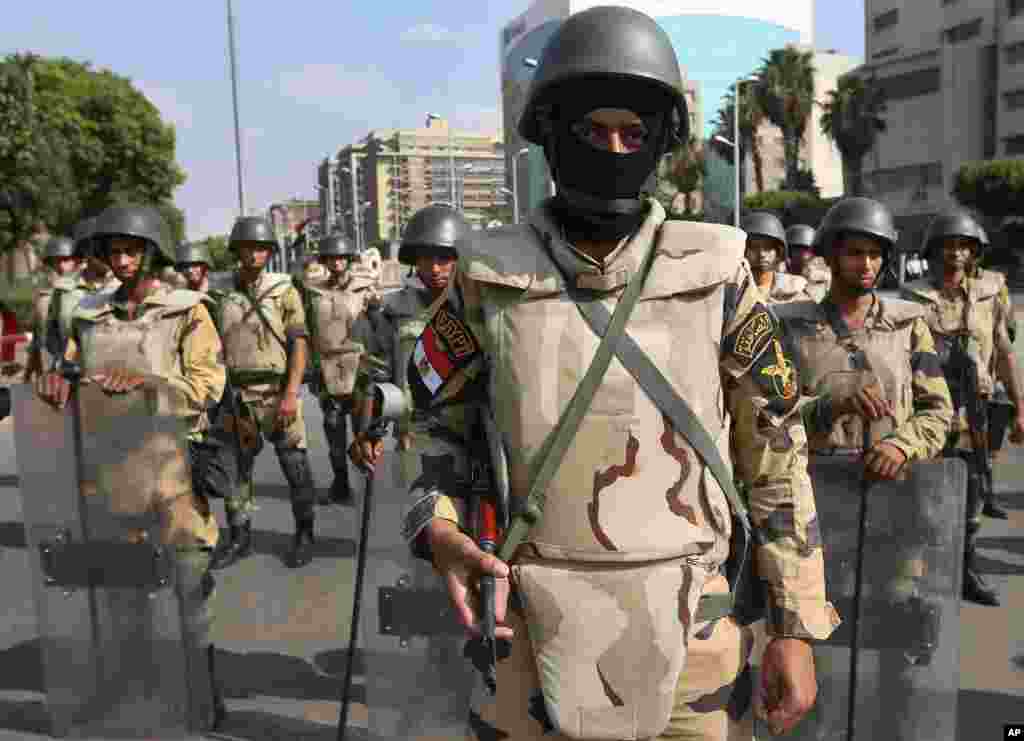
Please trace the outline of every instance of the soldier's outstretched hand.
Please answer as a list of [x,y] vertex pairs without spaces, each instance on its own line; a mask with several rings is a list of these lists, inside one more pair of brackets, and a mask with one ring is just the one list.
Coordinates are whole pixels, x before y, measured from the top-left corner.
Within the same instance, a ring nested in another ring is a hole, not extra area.
[[36,394],[41,398],[59,409],[64,407],[70,395],[71,383],[59,373],[49,372],[36,376],[35,387]]
[[1010,441],[1016,445],[1024,444],[1024,410],[1019,410],[1015,416],[1011,427],[1010,436]]
[[773,736],[788,733],[814,705],[817,693],[817,682],[811,645],[806,641],[794,638],[777,638],[769,643],[762,658],[760,684],[755,688],[754,706],[757,716],[766,722]]
[[893,480],[898,476],[903,466],[907,462],[907,457],[901,449],[889,443],[880,442],[866,453],[864,461],[866,471],[878,479]]
[[93,375],[92,378],[104,391],[110,394],[119,393],[125,393],[136,389],[144,385],[146,379],[144,376],[133,374],[125,369],[115,369],[110,371]]
[[481,551],[472,539],[460,531],[453,522],[436,517],[428,525],[428,535],[435,567],[444,580],[459,623],[473,637],[480,637],[478,606],[476,596],[476,584],[481,575],[491,575],[495,577],[495,600],[496,638],[511,640],[514,634],[511,628],[504,625],[509,592],[509,566],[495,556]]
[[854,395],[845,401],[843,412],[860,415],[863,419],[878,420],[894,414],[894,405],[886,400],[880,387],[876,384],[872,384],[861,389]]
[[298,411],[298,396],[294,393],[284,392],[281,397],[278,406],[276,421],[277,425],[280,429],[285,429],[294,422],[297,417]]

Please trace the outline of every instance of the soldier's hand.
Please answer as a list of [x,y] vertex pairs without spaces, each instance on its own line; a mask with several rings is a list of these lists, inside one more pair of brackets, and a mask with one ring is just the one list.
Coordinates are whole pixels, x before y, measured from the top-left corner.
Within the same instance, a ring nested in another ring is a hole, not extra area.
[[878,479],[889,480],[895,479],[899,475],[900,471],[907,460],[907,456],[897,447],[890,443],[880,442],[866,453],[864,461],[866,471]]
[[875,384],[863,388],[847,400],[845,412],[860,415],[863,419],[878,420],[894,414],[894,406],[884,399],[881,388]]
[[480,637],[478,601],[476,597],[476,585],[482,574],[495,576],[495,617],[496,623],[495,638],[512,640],[514,633],[512,629],[504,625],[509,594],[509,567],[494,555],[485,553],[479,549],[473,539],[461,532],[453,522],[440,518],[434,518],[427,526],[427,534],[435,567],[444,580],[459,623],[473,637]]
[[754,693],[754,706],[757,716],[767,723],[773,736],[788,733],[814,705],[817,693],[816,675],[811,645],[806,641],[794,638],[778,638],[771,641],[766,648],[761,663],[761,680]]
[[92,378],[106,393],[111,394],[129,392],[142,386],[146,380],[144,376],[134,374],[124,369],[115,369],[107,372],[95,374]]
[[358,433],[350,445],[348,451],[351,462],[359,469],[369,473],[373,472],[384,451],[384,440],[372,440],[363,433]]
[[58,373],[50,372],[36,376],[35,391],[39,397],[60,409],[64,407],[70,395],[71,387],[70,382]]
[[278,407],[276,421],[278,428],[283,430],[293,423],[297,417],[298,411],[298,394],[294,392],[286,392],[282,394]]
[[1015,444],[1024,444],[1024,412],[1019,412],[1014,419],[1010,435],[1010,441]]

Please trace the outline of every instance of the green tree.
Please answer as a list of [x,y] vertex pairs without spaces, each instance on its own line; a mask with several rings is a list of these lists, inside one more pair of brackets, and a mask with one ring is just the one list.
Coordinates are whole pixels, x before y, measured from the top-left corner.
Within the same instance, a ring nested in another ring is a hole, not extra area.
[[38,227],[76,210],[78,204],[73,202],[72,181],[66,144],[57,133],[47,126],[41,103],[36,95],[33,57],[11,57],[0,63],[0,249],[5,251],[27,243],[37,231]]
[[1002,225],[1008,218],[1024,214],[1024,160],[991,160],[987,161],[964,163],[956,173],[952,195],[964,206],[975,209],[996,225]]
[[[754,182],[756,190],[760,192],[764,190],[764,174],[763,161],[757,131],[766,118],[754,92],[751,83],[741,87],[739,131],[741,152],[749,152],[754,172]],[[714,125],[714,134],[731,141],[734,136],[735,84],[730,87],[718,112]],[[732,147],[712,137],[711,142],[716,152],[728,162],[733,162],[734,152]]]
[[823,133],[834,141],[843,161],[844,192],[851,196],[863,195],[863,159],[875,145],[879,134],[885,132],[887,125],[883,115],[886,111],[883,91],[871,82],[852,75],[846,75],[838,79],[837,89],[828,92],[828,100],[824,103],[820,126]]
[[213,265],[211,267],[211,272],[219,272],[232,270],[235,266],[237,262],[233,254],[228,250],[228,235],[214,235],[197,241],[196,244],[204,245],[208,248]]
[[814,102],[814,84],[815,72],[812,61],[813,53],[809,51],[801,51],[792,47],[772,50],[763,63],[757,82],[753,84],[754,93],[764,113],[771,122],[781,130],[783,138],[786,176],[784,187],[791,188],[798,183],[800,164],[800,146]]
[[696,137],[692,136],[686,144],[682,144],[661,160],[658,167],[656,196],[665,206],[670,215],[677,216],[677,209],[673,208],[677,195],[682,194],[684,207],[682,213],[693,214],[693,194],[700,190],[705,174],[705,155]]
[[169,219],[172,235],[179,237],[183,230],[172,204],[173,191],[186,179],[175,160],[175,130],[162,121],[158,111],[127,78],[66,58],[43,58],[28,54],[14,54],[4,58],[0,80],[0,182],[5,193],[0,199],[0,208],[6,215],[0,225],[0,245],[7,248],[25,238],[39,222],[47,225],[52,233],[69,233],[78,219],[98,213],[113,202],[157,203]]
[[826,212],[839,199],[823,199],[813,193],[796,191],[778,190],[749,195],[744,200],[744,207],[749,210],[767,210],[778,214],[783,223],[787,226],[797,223],[818,224]]

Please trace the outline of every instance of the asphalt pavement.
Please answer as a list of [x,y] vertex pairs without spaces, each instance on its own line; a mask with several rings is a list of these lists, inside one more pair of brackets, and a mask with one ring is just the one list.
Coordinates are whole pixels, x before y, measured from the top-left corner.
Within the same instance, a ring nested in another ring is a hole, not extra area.
[[[317,544],[313,564],[294,572],[283,563],[292,530],[288,488],[272,450],[266,448],[256,465],[258,511],[254,515],[256,553],[228,570],[217,572],[215,644],[229,711],[224,729],[208,738],[244,741],[291,739],[333,741],[336,737],[350,626],[358,518],[356,507],[318,507]],[[1024,448],[1009,448],[995,468],[998,495],[1012,517],[1006,522],[985,519],[979,540],[982,570],[1004,600],[1001,609],[962,604],[961,650],[958,741],[980,741],[1002,738],[1003,723],[1024,722],[1024,537]],[[0,582],[5,587],[0,615],[0,741],[50,739],[36,620],[25,538],[11,421],[0,422]],[[314,476],[320,489],[328,488],[332,479],[317,405],[307,398],[305,408]],[[357,702],[351,710],[355,724],[365,718],[365,708]],[[360,500],[363,477],[353,471],[351,479]],[[223,506],[214,502],[220,522],[224,527]],[[55,466],[61,452],[54,449]]]

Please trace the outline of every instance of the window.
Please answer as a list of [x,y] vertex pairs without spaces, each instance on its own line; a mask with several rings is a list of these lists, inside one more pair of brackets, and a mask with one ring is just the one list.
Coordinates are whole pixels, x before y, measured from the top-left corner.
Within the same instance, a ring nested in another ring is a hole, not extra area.
[[1014,65],[1024,62],[1024,42],[1018,42],[1004,47],[1005,61],[1007,65]]
[[961,43],[974,37],[980,34],[981,29],[982,19],[978,18],[969,22],[961,24],[945,30],[943,34],[944,39],[947,43],[952,44]]
[[1008,13],[1009,17],[1013,17],[1024,12],[1024,0],[1008,0]]
[[872,55],[873,59],[881,59],[889,57],[897,54],[901,50],[901,46],[893,46],[876,52]]
[[875,32],[877,33],[882,31],[897,24],[899,19],[899,9],[893,9],[875,16],[873,23]]
[[942,168],[941,163],[930,163],[878,170],[873,172],[868,176],[875,189],[880,192],[891,193],[913,188],[915,196],[920,199],[920,192],[929,187],[942,187]]
[[941,78],[940,69],[936,67],[909,73],[878,78],[875,80],[876,84],[882,91],[886,101],[896,101],[935,93],[940,90]]
[[1005,154],[1011,156],[1021,155],[1024,154],[1024,135],[1017,135],[1015,136],[1004,138],[1005,146]]

